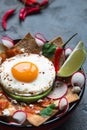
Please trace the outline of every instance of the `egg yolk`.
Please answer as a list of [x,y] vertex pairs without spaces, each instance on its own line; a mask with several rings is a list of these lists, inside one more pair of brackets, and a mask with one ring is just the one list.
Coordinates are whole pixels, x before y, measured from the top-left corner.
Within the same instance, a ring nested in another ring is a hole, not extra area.
[[35,80],[37,78],[38,74],[38,67],[34,64],[30,62],[20,62],[16,64],[12,67],[12,69],[11,70],[13,75],[15,79],[23,82],[31,82]]

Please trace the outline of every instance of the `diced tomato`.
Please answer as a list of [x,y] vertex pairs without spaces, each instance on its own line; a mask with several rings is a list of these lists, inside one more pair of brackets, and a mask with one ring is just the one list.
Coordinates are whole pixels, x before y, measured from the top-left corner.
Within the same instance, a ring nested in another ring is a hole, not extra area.
[[38,103],[41,105],[39,106],[46,107],[53,103],[53,100],[52,100],[48,98],[45,98],[41,101],[43,102]]
[[12,49],[8,49],[6,52],[7,57],[9,58],[18,54],[21,54],[22,53],[21,50],[20,50],[16,48]]
[[41,110],[43,108],[39,106],[34,104],[31,108],[31,104],[30,106],[26,106],[24,110],[26,113],[30,113],[33,114],[37,111]]
[[4,100],[0,100],[0,110],[3,110],[8,107],[9,103],[8,101]]

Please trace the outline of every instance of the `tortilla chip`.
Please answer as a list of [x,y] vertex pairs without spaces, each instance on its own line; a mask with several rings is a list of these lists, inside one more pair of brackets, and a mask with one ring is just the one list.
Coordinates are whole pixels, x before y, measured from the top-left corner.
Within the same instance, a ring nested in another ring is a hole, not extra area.
[[78,94],[72,92],[72,88],[70,88],[72,87],[68,88],[68,92],[66,96],[66,98],[67,98],[69,103],[72,103],[77,101],[78,99],[79,101],[79,97]]
[[54,44],[58,47],[62,47],[63,43],[64,45],[62,37],[59,36],[55,38],[51,40],[50,39],[50,43]]
[[21,50],[26,53],[38,53],[36,54],[40,53],[40,49],[37,44],[35,40],[31,34],[29,32],[25,37],[16,44],[13,48],[20,50]]
[[[53,116],[59,112],[58,108],[54,110],[51,116],[43,117],[37,114],[34,114],[28,113],[27,119],[31,124],[35,126],[39,126],[45,122]],[[78,100],[79,100],[79,96],[75,93],[72,93],[71,87],[70,89],[69,87],[67,94],[65,96],[70,104],[71,103],[72,103]],[[58,105],[59,100],[55,100],[54,102],[57,107]],[[47,106],[46,105],[46,107],[47,107]],[[43,109],[44,109],[44,108],[43,107]]]
[[27,119],[31,124],[35,126],[39,126],[45,122],[58,112],[57,110],[54,110],[51,116],[43,117],[39,115],[35,114],[32,114],[28,113],[27,115]]
[[[20,50],[23,50],[24,53],[34,53],[39,54],[41,50],[41,49],[37,44],[34,37],[29,33],[25,36],[25,37],[16,44],[13,48]],[[54,44],[58,47],[61,47],[63,45],[63,41],[61,37],[56,37],[56,38],[49,41],[50,43]]]

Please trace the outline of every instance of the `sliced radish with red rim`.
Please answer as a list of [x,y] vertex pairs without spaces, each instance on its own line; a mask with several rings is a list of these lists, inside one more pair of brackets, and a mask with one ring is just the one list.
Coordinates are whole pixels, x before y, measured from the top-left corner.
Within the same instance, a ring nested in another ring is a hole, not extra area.
[[67,99],[68,98],[64,97],[60,99],[58,104],[58,108],[61,112],[57,115],[57,117],[61,117],[62,116],[67,112],[69,108],[69,104]]
[[12,117],[14,117],[12,118],[18,122],[18,123],[22,124],[26,121],[27,117],[27,115],[25,111],[22,110],[18,110],[14,112]]
[[80,71],[77,72],[76,72],[72,75],[71,79],[71,83],[73,87],[78,86],[81,88],[84,86],[86,79],[84,74]]
[[72,52],[72,49],[68,47],[69,48],[65,48],[65,55],[66,59]]
[[66,97],[64,97],[59,100],[59,105],[58,106],[60,111],[65,110],[68,104],[68,99],[67,101]]
[[54,88],[53,89],[47,97],[51,99],[60,99],[61,98],[67,93],[68,89],[68,88],[67,84],[64,83],[60,81],[56,81],[54,85]]
[[44,42],[45,44],[47,40],[46,39],[43,35],[44,34],[38,33],[35,34],[35,39],[38,45],[39,46],[43,46],[44,44]]
[[14,125],[19,125],[20,127],[21,124],[14,122],[9,122],[9,124]]
[[2,36],[1,41],[2,39],[2,44],[8,48],[12,48],[14,46],[14,42],[12,38],[11,40],[11,38],[6,36]]

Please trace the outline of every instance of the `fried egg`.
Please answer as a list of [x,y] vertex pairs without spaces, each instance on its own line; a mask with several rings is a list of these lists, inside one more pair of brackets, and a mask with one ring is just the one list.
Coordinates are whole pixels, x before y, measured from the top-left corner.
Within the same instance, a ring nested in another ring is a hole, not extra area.
[[0,66],[0,82],[5,90],[6,90],[10,93],[17,95],[24,96],[34,96],[42,93],[46,91],[50,88],[51,88],[55,79],[55,69],[53,63],[48,59],[42,55],[35,54],[31,54],[25,53],[23,54],[19,54],[15,56],[5,60]]

